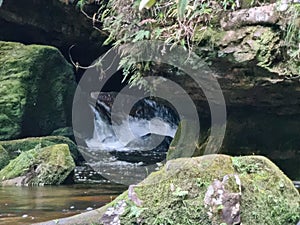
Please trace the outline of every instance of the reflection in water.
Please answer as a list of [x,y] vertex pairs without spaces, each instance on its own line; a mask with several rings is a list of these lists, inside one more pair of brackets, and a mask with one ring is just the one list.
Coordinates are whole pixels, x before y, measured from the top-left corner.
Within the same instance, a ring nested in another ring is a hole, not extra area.
[[24,225],[74,215],[89,210],[100,207],[109,202],[126,189],[124,186],[113,184],[103,184],[99,185],[81,185],[59,186],[31,187],[0,187],[0,225]]

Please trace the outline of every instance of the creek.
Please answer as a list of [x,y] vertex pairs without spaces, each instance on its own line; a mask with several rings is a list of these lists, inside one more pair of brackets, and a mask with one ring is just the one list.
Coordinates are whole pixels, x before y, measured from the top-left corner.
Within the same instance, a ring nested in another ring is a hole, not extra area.
[[73,185],[50,186],[38,187],[0,187],[0,225],[24,225],[70,216],[91,210],[102,206],[114,199],[118,195],[124,191],[127,187],[117,184],[77,184]]

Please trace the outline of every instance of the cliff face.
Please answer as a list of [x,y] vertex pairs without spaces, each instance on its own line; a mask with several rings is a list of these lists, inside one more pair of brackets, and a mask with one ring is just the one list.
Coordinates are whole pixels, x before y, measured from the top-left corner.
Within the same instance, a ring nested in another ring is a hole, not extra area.
[[[77,57],[88,52],[85,57],[81,57],[81,63],[88,65],[102,52],[106,50],[105,48],[99,49],[106,38],[104,34],[102,34],[93,28],[91,20],[81,13],[79,8],[75,7],[77,1],[68,1],[69,5],[57,0],[50,0],[46,2],[33,0],[17,1],[4,1],[0,9],[0,23],[1,29],[0,40],[5,41],[11,41],[20,42],[26,44],[35,44],[50,45],[56,47],[68,58],[68,50],[72,45],[76,45],[72,52],[75,61],[79,59]],[[99,7],[90,5],[87,10],[94,11]],[[95,26],[99,26],[98,22]]]

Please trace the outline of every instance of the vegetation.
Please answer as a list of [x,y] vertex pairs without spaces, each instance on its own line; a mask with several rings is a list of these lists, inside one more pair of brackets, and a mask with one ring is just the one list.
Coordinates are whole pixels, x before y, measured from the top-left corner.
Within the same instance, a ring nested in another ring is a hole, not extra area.
[[[214,23],[224,10],[230,10],[235,8],[235,0],[215,1],[190,1],[186,0],[172,1],[165,0],[155,2],[157,3],[148,10],[146,9],[139,11],[139,1],[124,0],[110,0],[104,11],[99,19],[103,24],[104,30],[108,32],[109,36],[104,44],[112,43],[115,47],[126,43],[135,43],[144,40],[156,40],[161,41],[170,46],[180,45],[185,48],[190,52],[203,41],[207,41],[207,37],[211,35],[212,27]],[[125,78],[131,76],[130,82],[135,85],[146,86],[145,84],[140,83],[140,77],[150,75],[154,74],[153,68],[159,66],[153,62],[143,62],[136,64],[134,58],[138,57],[137,53],[131,54],[127,52],[127,56],[122,59],[121,64]]]
[[[242,8],[260,6],[269,2],[255,0],[249,1],[245,0],[241,1],[231,0],[198,0],[192,1],[188,0],[170,1],[167,0],[157,1],[153,6],[139,10],[141,1],[127,0],[109,0],[107,4],[102,4],[99,10],[93,16],[93,22],[98,21],[103,22],[103,29],[110,35],[104,43],[116,46],[127,43],[134,43],[144,40],[159,40],[170,46],[180,45],[190,51],[197,51],[199,46],[204,45],[210,48],[211,55],[214,51],[214,45],[220,40],[223,34],[219,21],[227,13]],[[288,12],[282,17],[287,17],[282,27],[286,32],[285,36],[287,53],[287,57],[281,56],[290,65],[288,70],[285,66],[281,65],[280,71],[282,74],[291,76],[299,73],[300,68],[299,63],[299,6],[291,6]],[[137,63],[132,59],[137,56],[135,51],[134,55],[127,52],[127,56],[122,59],[121,64],[123,68],[125,78],[131,76],[130,82],[137,85],[146,86],[138,80],[143,76],[155,73],[154,67],[159,66],[152,62]],[[274,54],[265,57],[263,48],[257,55],[259,62],[261,57],[264,57],[265,62],[260,62],[261,66],[268,69],[273,62],[269,62],[268,57],[276,61]],[[77,3],[83,9],[88,0],[82,0]],[[272,46],[276,48],[279,46]]]

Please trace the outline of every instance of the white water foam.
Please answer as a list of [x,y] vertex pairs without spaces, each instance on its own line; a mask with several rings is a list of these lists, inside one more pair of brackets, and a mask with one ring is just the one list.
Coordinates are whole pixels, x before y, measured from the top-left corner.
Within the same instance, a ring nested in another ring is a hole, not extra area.
[[[94,116],[94,128],[93,137],[85,141],[89,149],[115,150],[130,150],[125,146],[136,139],[140,138],[148,134],[158,134],[158,135],[174,137],[177,127],[163,120],[163,116],[169,116],[165,111],[157,113],[161,115],[154,115],[160,117],[156,117],[149,120],[130,116],[128,118],[128,124],[130,131],[129,131],[125,119],[121,124],[114,127],[118,132],[118,137],[116,136],[112,126],[109,122],[102,117],[98,111],[93,108]],[[128,135],[128,132],[131,132],[134,135]],[[155,103],[150,102],[154,105]]]

